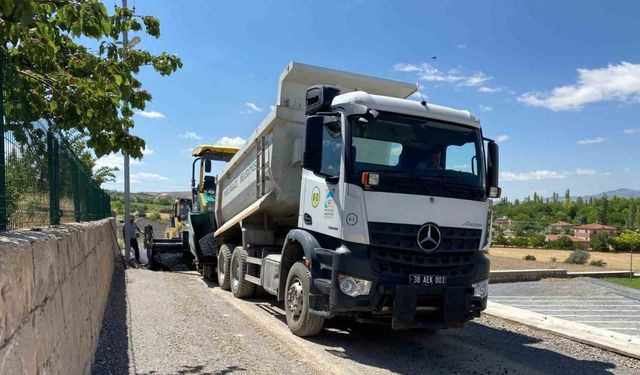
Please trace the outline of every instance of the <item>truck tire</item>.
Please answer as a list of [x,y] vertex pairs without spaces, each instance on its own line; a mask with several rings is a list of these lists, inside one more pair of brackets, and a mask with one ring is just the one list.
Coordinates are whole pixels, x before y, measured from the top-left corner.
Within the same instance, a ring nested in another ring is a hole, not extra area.
[[237,246],[234,251],[231,260],[230,268],[231,278],[231,290],[234,296],[238,298],[244,298],[252,295],[255,289],[255,284],[245,280],[245,276],[247,269],[247,264],[246,260],[247,256],[247,252],[241,246]]
[[217,270],[217,275],[218,283],[221,289],[226,290],[230,290],[230,263],[232,255],[230,248],[227,244],[223,244],[219,249],[218,255]]
[[309,308],[309,300],[311,280],[311,275],[309,270],[304,266],[303,262],[298,262],[293,265],[288,274],[285,291],[285,307],[287,324],[292,333],[301,337],[317,335],[323,328],[324,321],[325,320],[310,313]]

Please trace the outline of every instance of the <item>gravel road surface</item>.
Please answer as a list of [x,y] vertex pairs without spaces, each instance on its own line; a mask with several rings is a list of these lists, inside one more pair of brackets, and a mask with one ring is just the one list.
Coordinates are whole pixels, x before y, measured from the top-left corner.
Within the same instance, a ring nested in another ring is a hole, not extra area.
[[443,331],[433,334],[418,331],[396,332],[384,327],[357,324],[345,321],[332,321],[318,337],[303,339],[289,333],[281,304],[270,298],[239,300],[192,272],[180,273],[154,272],[142,269],[118,269],[115,274],[113,286],[93,369],[93,374],[255,374],[386,374],[390,373],[421,374],[640,374],[640,361],[621,356],[495,318],[484,317],[469,324],[463,329]]

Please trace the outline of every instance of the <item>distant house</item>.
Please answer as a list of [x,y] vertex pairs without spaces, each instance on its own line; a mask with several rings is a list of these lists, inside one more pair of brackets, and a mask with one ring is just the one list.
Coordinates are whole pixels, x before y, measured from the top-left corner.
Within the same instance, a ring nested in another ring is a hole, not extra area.
[[573,229],[575,225],[571,223],[563,221],[560,221],[555,223],[549,224],[549,227],[552,229],[561,230],[559,231],[564,231],[567,229]]
[[585,224],[587,225],[576,226],[575,229],[574,236],[582,239],[585,241],[590,241],[597,236],[603,234],[610,236],[618,235],[620,232],[617,228],[600,224]]

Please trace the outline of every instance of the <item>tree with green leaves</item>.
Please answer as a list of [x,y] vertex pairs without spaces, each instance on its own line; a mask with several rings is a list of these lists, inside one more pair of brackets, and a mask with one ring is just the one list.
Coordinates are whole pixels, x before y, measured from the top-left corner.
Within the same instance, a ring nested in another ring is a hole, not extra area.
[[97,161],[98,160],[87,146],[87,137],[74,131],[68,134],[69,146],[70,150],[77,156],[82,165],[96,183],[99,186],[106,182],[115,181],[116,177],[115,174],[119,169],[115,167],[102,166],[98,168],[95,168]]
[[609,202],[608,198],[605,194],[604,196],[598,200],[597,207],[597,212],[596,210],[597,216],[596,221],[600,224],[604,225],[608,223],[609,209]]
[[629,204],[629,206],[627,216],[627,227],[631,229],[635,229],[636,227],[637,221],[636,221],[638,214],[638,210],[635,201],[632,200]]
[[[108,13],[104,4],[96,0],[0,0],[0,56],[3,60],[5,114],[6,118],[5,131],[11,131],[19,141],[27,137],[33,122],[42,120],[62,131],[74,130],[86,137],[86,144],[99,156],[112,152],[124,151],[135,157],[141,157],[144,146],[144,140],[128,132],[135,125],[131,118],[135,110],[143,110],[152,97],[136,76],[141,70],[148,66],[163,76],[170,75],[183,65],[177,56],[166,53],[155,55],[150,52],[117,44],[122,31],[143,32],[157,39],[160,35],[159,19],[151,16],[138,16],[130,9],[117,8],[113,14]],[[93,41],[95,49],[80,44],[81,37]]]

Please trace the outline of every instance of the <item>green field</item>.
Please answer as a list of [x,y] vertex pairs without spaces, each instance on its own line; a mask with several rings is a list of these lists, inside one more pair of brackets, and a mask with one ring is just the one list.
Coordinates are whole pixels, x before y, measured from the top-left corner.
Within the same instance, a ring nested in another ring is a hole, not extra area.
[[622,285],[628,287],[634,288],[640,290],[640,278],[605,278],[605,280],[611,282]]

